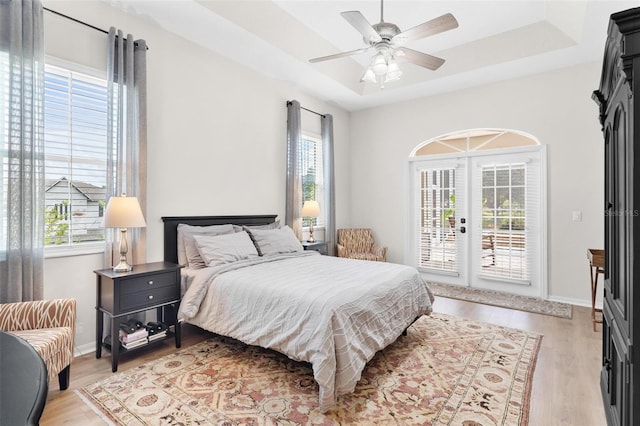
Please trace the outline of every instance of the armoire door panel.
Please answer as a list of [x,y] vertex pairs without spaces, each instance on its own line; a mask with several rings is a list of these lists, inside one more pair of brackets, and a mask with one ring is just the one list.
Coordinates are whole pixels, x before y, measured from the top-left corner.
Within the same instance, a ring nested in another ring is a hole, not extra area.
[[628,347],[625,339],[616,324],[616,322],[607,309],[603,317],[603,338],[607,339],[603,346],[603,367],[601,373],[601,389],[604,396],[605,408],[610,425],[624,425],[629,424],[626,421],[628,415],[626,411],[629,405],[630,399],[630,390],[627,372],[628,372]]
[[640,381],[640,350],[633,349],[633,342],[640,342],[640,325],[633,315],[635,307],[640,306],[640,291],[634,291],[635,270],[640,271],[640,232],[639,220],[640,202],[640,133],[635,134],[636,129],[640,129],[640,114],[633,108],[640,108],[635,102],[640,98],[640,8],[634,8],[611,15],[609,25],[599,89],[594,92],[593,98],[599,106],[600,116],[604,138],[604,231],[605,269],[604,280],[602,368],[600,374],[600,384],[608,426],[635,426],[640,424],[640,404],[635,400],[640,391],[635,388]]

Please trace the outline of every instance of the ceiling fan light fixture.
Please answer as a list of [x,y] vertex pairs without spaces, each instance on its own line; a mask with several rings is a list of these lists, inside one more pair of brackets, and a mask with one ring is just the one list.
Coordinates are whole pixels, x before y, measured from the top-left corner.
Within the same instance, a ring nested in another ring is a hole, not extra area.
[[379,76],[384,75],[387,71],[388,67],[387,62],[385,57],[383,53],[379,53],[374,56],[371,67],[370,67],[375,74]]
[[386,72],[385,82],[388,82],[395,81],[399,80],[402,75],[402,71],[395,60],[393,58],[389,61],[388,65],[387,74]]
[[369,66],[361,78],[361,82],[375,83],[377,82],[375,73],[373,71]]
[[395,24],[384,21],[384,9],[383,0],[380,0],[380,22],[373,25],[358,11],[346,11],[341,13],[342,17],[363,36],[363,40],[367,47],[354,50],[311,59],[311,63],[341,58],[364,53],[371,50],[375,50],[375,54],[371,57],[369,65],[361,77],[360,82],[376,83],[380,82],[380,87],[384,88],[385,83],[399,80],[404,74],[394,59],[401,56],[405,61],[433,71],[440,67],[445,61],[444,59],[404,47],[405,43],[441,33],[458,27],[458,22],[452,14],[448,13],[403,31]]
[[384,82],[387,83],[400,80],[401,74],[400,75],[392,76],[388,74],[387,75],[385,78]]

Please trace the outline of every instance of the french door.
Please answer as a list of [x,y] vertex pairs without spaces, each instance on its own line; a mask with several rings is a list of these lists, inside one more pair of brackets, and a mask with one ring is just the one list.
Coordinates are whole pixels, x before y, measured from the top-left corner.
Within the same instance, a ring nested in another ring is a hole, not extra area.
[[505,150],[477,153],[472,151],[438,159],[416,159],[411,162],[411,190],[413,194],[413,205],[411,211],[410,260],[422,273],[430,281],[501,291],[525,296],[546,297],[545,226],[545,149],[541,145],[533,148]]

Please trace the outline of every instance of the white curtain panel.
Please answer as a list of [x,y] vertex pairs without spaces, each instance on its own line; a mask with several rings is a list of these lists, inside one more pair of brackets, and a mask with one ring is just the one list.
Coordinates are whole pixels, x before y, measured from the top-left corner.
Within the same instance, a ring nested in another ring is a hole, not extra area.
[[[108,116],[107,153],[116,153],[114,157],[109,157],[107,163],[107,198],[124,194],[138,198],[143,214],[146,218],[147,194],[147,135],[146,56],[147,46],[145,40],[135,40],[130,33],[125,37],[122,31],[111,27],[108,36],[107,80],[108,88]],[[128,230],[129,244],[128,262],[133,265],[146,262],[146,233],[144,228],[133,228]],[[106,231],[105,267],[112,267],[119,257],[118,244],[119,233],[116,229]]]
[[321,118],[321,133],[323,152],[324,183],[325,216],[325,240],[328,246],[328,254],[332,256],[335,255],[335,250],[336,228],[335,223],[336,219],[335,208],[334,150],[333,125],[333,117],[329,114],[324,114]]
[[44,232],[44,106],[43,100],[44,84],[44,56],[43,9],[39,0],[0,0],[0,303],[38,300],[43,298]]
[[297,100],[287,101],[287,166],[286,189],[286,201],[285,222],[294,232],[298,240],[302,240],[302,223],[301,214],[302,198],[300,174],[298,169],[299,165],[298,155],[301,142],[301,109],[300,104]]

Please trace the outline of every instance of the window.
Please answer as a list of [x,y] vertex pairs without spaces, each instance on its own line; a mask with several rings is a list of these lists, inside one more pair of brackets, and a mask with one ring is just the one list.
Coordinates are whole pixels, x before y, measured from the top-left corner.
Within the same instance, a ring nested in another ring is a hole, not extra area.
[[527,216],[531,217],[531,208],[527,214],[527,187],[536,182],[527,182],[528,163],[513,163],[499,164],[495,163],[482,165],[478,173],[482,187],[482,229],[483,235],[492,236],[492,243],[495,247],[492,263],[497,268],[486,268],[486,272],[493,276],[529,280],[530,274],[526,257],[527,237],[526,228]]
[[[298,170],[300,171],[302,188],[302,205],[305,201],[312,200],[316,200],[322,207],[324,193],[323,180],[322,142],[320,138],[307,135],[303,135],[300,150]],[[323,226],[323,222],[322,218],[316,218],[312,220],[314,226]],[[309,218],[304,218],[303,225],[308,226]]]
[[45,247],[58,246],[77,246],[104,240],[104,231],[102,220],[106,200],[107,164],[107,85],[105,80],[68,69],[47,64],[45,68],[45,88],[44,92],[45,110]]

